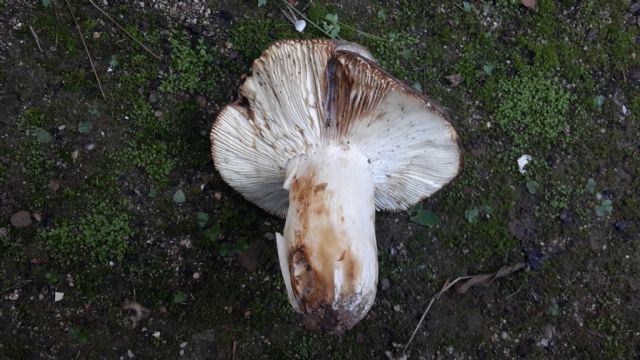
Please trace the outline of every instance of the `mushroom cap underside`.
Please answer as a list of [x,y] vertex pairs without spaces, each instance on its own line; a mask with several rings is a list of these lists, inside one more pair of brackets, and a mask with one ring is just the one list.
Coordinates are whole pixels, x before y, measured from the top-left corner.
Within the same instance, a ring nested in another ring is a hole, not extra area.
[[453,178],[461,168],[462,157],[457,134],[438,105],[382,70],[371,58],[369,53],[359,45],[350,46],[330,40],[285,40],[273,44],[253,63],[252,72],[241,87],[239,99],[221,110],[211,132],[213,162],[224,180],[251,201],[269,212],[282,217],[286,216],[288,204],[288,191],[283,188],[287,164],[291,159],[311,152],[319,146],[331,142],[357,148],[367,159],[374,184],[376,210],[402,210],[433,194]]

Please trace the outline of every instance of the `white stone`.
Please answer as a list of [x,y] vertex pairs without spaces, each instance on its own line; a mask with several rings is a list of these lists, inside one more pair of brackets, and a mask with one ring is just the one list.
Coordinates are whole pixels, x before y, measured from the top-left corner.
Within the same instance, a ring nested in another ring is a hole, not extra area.
[[530,155],[525,154],[523,155],[517,159],[518,169],[519,167],[519,172],[523,174],[526,172],[525,167],[532,159],[532,156]]

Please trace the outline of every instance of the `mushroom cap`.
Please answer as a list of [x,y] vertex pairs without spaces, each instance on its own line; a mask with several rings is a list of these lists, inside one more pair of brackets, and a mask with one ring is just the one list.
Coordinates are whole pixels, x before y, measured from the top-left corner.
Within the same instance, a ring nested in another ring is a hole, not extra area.
[[284,217],[288,208],[288,191],[283,188],[288,160],[309,152],[324,143],[331,141],[357,147],[367,157],[374,184],[376,210],[404,210],[436,192],[455,177],[463,162],[457,134],[438,105],[380,68],[366,49],[359,45],[329,40],[285,40],[273,44],[253,63],[252,73],[240,88],[239,99],[221,110],[211,131],[212,153],[215,165],[224,180],[248,199],[270,213]]

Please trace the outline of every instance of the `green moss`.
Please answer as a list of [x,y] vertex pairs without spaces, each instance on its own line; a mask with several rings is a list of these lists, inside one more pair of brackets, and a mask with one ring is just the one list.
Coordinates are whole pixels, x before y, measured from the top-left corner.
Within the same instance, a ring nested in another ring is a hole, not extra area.
[[566,137],[562,135],[566,125],[565,117],[569,108],[570,94],[555,81],[538,75],[521,75],[514,78],[500,81],[498,88],[497,101],[498,105],[495,115],[497,122],[513,142],[513,151],[518,152],[538,153],[546,151],[561,142],[566,142]]
[[159,89],[164,92],[169,93],[183,92],[192,93],[214,93],[217,85],[217,80],[220,76],[220,69],[217,61],[223,57],[217,54],[217,49],[211,47],[206,44],[203,38],[198,39],[196,45],[192,46],[186,33],[182,32],[173,32],[169,39],[171,47],[171,59],[169,72],[163,79]]
[[122,59],[120,68],[117,74],[122,76],[118,76],[117,89],[118,90],[117,94],[119,102],[123,102],[128,103],[131,99],[132,94],[135,94],[139,88],[146,88],[149,84],[157,75],[157,73],[154,68],[149,66],[149,61],[154,61],[150,56],[145,53],[135,52],[137,53],[129,54]]
[[80,91],[84,89],[87,85],[87,75],[86,71],[80,69],[74,68],[63,70],[61,76],[63,85],[66,90],[71,91]]
[[626,323],[622,317],[613,307],[619,307],[619,305],[612,303],[605,303],[603,310],[605,313],[595,318],[586,325],[596,333],[602,335],[601,343],[602,347],[598,350],[605,359],[619,359],[628,358],[632,350],[627,344],[627,340],[630,332],[626,327]]
[[175,162],[170,155],[167,144],[160,142],[151,142],[147,143],[139,143],[132,146],[123,154],[124,158],[136,166],[143,168],[148,175],[161,187],[167,186],[169,181],[169,176],[175,166]]
[[114,206],[104,202],[96,205],[91,211],[74,222],[63,222],[50,229],[43,231],[40,236],[44,242],[45,246],[58,261],[63,264],[79,264],[83,263],[95,266],[104,266],[110,261],[122,262],[129,248],[128,241],[133,232],[130,226],[131,218],[122,207]]
[[259,57],[264,50],[273,42],[279,40],[300,38],[314,32],[308,25],[310,32],[301,34],[295,31],[290,23],[283,20],[277,20],[265,18],[242,19],[232,30],[230,36],[230,40],[233,47],[242,57],[246,62],[250,62]]

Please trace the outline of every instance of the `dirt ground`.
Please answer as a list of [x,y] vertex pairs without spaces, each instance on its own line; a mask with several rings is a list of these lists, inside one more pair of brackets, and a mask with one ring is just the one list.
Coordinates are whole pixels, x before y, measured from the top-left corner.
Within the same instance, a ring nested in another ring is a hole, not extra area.
[[[284,1],[237,1],[99,0],[89,1],[41,0],[0,0],[0,359],[405,359],[591,359],[640,359],[640,2],[635,0],[355,1],[288,1],[307,18],[307,28],[300,34],[283,14]],[[341,337],[306,329],[289,305],[280,272],[274,235],[285,223],[252,205],[222,181],[210,157],[209,129],[221,107],[237,98],[237,91],[253,60],[272,42],[281,39],[326,37],[332,35],[368,46],[385,70],[445,106],[464,147],[465,168],[451,184],[410,211],[375,215],[380,268],[377,299],[367,317]],[[405,347],[431,299],[447,281],[462,276],[491,273],[522,262],[526,268],[460,295],[452,288],[435,301],[405,352]],[[532,158],[521,173],[517,161],[525,154]]]

